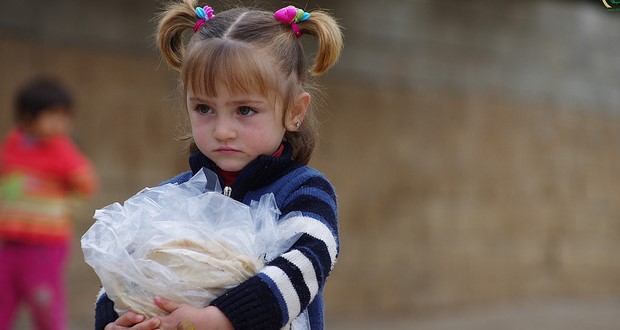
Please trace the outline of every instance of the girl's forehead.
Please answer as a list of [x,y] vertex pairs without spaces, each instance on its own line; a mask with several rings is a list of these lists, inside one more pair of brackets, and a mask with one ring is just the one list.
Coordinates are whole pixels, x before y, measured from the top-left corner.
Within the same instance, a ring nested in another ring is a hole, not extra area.
[[251,90],[253,89],[245,90],[230,90],[224,86],[216,88],[215,93],[210,93],[204,90],[195,90],[191,89],[187,91],[186,95],[188,100],[214,100],[216,99],[229,101],[250,100],[265,100],[271,102],[269,96],[259,92],[258,90]]
[[198,80],[194,79],[190,81],[186,93],[187,98],[193,97],[210,99],[224,97],[231,99],[247,98],[264,98],[274,106],[282,97],[279,86],[274,86],[263,79],[254,77],[238,76],[234,74],[221,76],[211,80],[207,77]]
[[226,40],[211,40],[207,42],[199,43],[190,49],[187,54],[183,71],[185,84],[195,92],[213,95],[218,94],[220,89],[224,87],[231,93],[257,93],[265,95],[279,92],[282,87],[280,83],[283,79],[272,56],[262,50],[247,44]]
[[190,83],[187,92],[189,94],[206,96],[211,97],[216,97],[224,95],[228,96],[243,95],[256,95],[267,96],[267,92],[255,84],[239,82],[232,82],[225,79],[216,79],[213,84],[203,83]]

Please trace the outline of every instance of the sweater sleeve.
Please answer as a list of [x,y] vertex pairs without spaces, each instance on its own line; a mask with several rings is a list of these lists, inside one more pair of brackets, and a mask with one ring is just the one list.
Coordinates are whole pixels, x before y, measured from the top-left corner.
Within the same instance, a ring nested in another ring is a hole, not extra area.
[[324,286],[327,277],[334,267],[339,250],[336,197],[333,187],[321,176],[312,171],[310,174],[293,174],[283,180],[290,182],[277,194],[284,202],[279,205],[283,215],[280,225],[288,237],[299,237],[288,251],[271,261],[256,275],[211,302],[226,314],[236,329],[279,329],[291,323],[300,313],[304,311]]
[[64,160],[65,167],[63,173],[67,184],[71,191],[79,197],[90,197],[95,194],[98,188],[98,180],[93,166],[91,162],[68,137],[60,137],[55,141],[55,145],[58,156]]
[[95,313],[95,330],[104,330],[105,326],[110,323],[114,322],[119,316],[114,309],[114,304],[109,298],[106,293],[102,290],[96,302]]

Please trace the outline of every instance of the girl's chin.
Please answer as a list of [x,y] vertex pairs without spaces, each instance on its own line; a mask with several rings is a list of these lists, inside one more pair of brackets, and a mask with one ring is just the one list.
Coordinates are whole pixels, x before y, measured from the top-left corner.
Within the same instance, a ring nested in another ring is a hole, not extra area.
[[247,164],[236,164],[226,163],[218,164],[216,163],[219,169],[229,172],[237,172],[242,170]]

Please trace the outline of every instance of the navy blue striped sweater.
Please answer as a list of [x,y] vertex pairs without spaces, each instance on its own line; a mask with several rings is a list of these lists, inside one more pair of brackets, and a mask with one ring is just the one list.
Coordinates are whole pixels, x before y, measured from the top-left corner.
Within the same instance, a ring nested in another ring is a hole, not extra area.
[[[286,144],[281,157],[261,156],[246,166],[231,186],[231,197],[248,205],[253,200],[259,200],[261,196],[267,193],[274,194],[288,233],[292,236],[301,235],[290,250],[270,262],[257,274],[214,300],[211,304],[216,306],[226,314],[236,329],[279,329],[289,326],[302,311],[311,329],[324,329],[322,290],[327,277],[333,268],[339,252],[339,245],[336,196],[333,187],[320,172],[291,160],[292,151],[290,145]],[[95,319],[95,330],[103,329],[106,325],[119,317],[113,310],[113,304],[104,292],[97,300]],[[202,153],[198,152],[191,155],[189,160],[191,171],[185,172],[166,182],[182,183],[188,180],[197,172],[204,167],[216,172],[216,165]],[[293,217],[286,216],[293,213]]]

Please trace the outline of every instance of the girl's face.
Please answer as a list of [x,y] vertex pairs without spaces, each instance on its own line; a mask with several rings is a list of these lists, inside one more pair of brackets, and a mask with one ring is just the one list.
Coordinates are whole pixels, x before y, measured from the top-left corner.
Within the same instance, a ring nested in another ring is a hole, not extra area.
[[258,94],[232,94],[225,88],[218,88],[217,97],[209,96],[189,90],[187,94],[187,104],[193,139],[201,152],[217,164],[220,169],[227,171],[239,171],[260,155],[272,155],[278,148],[282,141],[286,130],[283,120],[283,110],[277,110],[275,105],[265,96]]

